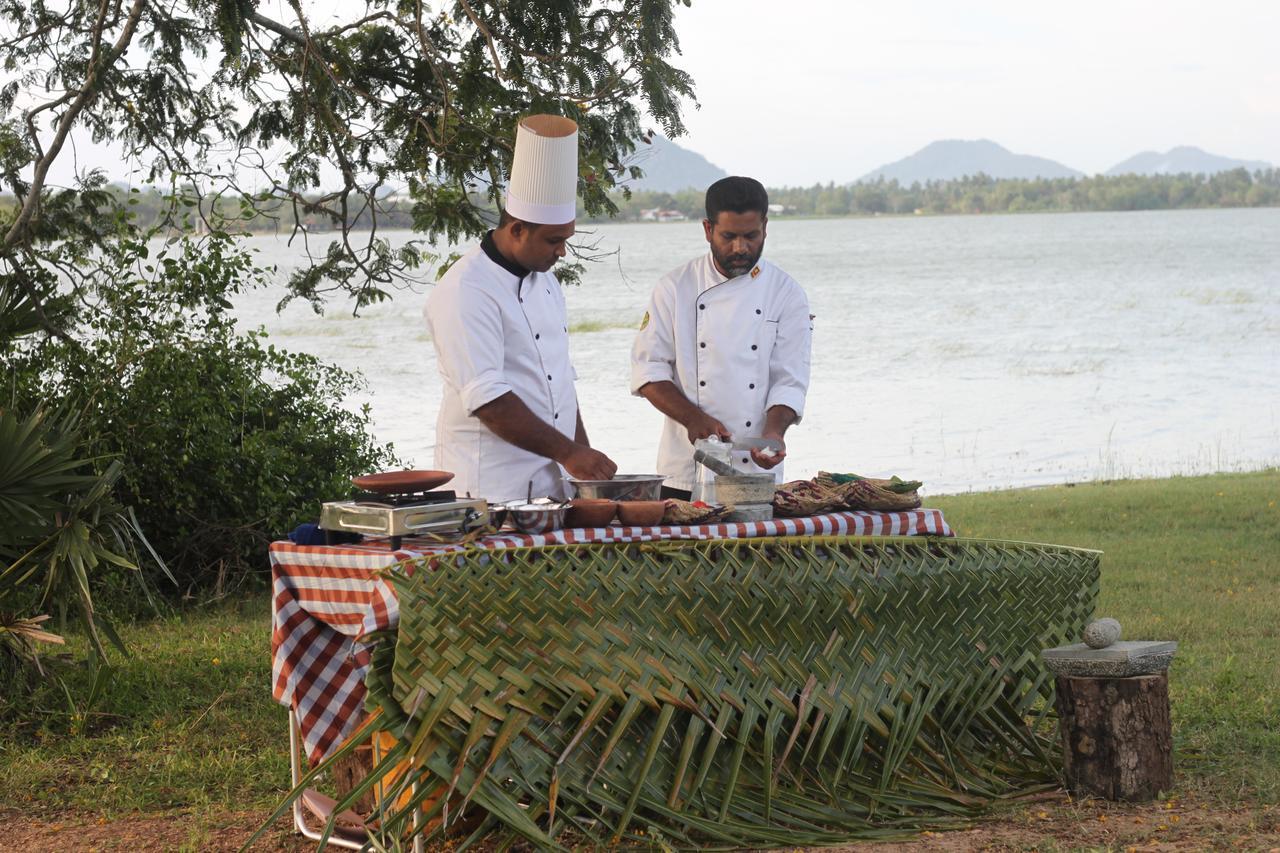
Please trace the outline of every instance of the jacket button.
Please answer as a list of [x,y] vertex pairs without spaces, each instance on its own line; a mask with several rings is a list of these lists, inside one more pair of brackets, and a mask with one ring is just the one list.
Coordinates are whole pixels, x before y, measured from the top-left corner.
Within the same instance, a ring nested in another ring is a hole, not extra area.
[[755,312],[758,316],[759,315],[762,313],[761,309],[756,309]]
[[540,333],[535,333],[535,340],[540,340]]
[[705,304],[699,304],[699,309],[701,310],[705,310]]
[[705,386],[706,384],[706,382],[704,381],[700,381],[699,384],[701,386]]
[[745,424],[746,427],[750,427],[751,425],[751,421],[746,421]]
[[755,384],[754,383],[750,383],[749,386],[750,389],[754,389],[755,388]]
[[553,417],[554,419],[558,419],[559,416],[558,413],[554,413]]
[[548,381],[552,381],[552,377],[551,375],[547,375],[547,379]]
[[704,342],[700,342],[699,346],[701,347],[699,348],[706,348],[706,343]]
[[749,458],[743,456],[742,461],[745,464],[749,463]]
[[750,348],[754,351],[758,349],[758,346],[753,344]]

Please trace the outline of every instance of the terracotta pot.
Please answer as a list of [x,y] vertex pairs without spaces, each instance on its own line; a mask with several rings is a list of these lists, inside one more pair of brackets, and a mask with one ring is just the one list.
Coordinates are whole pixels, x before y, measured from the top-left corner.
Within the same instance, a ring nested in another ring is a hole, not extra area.
[[613,500],[576,498],[571,501],[565,520],[565,526],[569,528],[591,528],[604,527],[610,524],[616,513],[619,504]]
[[452,472],[429,470],[404,470],[367,475],[352,478],[352,483],[358,488],[371,492],[382,494],[405,494],[431,490],[446,483],[455,476]]
[[665,510],[665,505],[663,501],[625,501],[617,504],[617,513],[619,521],[625,526],[651,526],[658,525],[662,520]]

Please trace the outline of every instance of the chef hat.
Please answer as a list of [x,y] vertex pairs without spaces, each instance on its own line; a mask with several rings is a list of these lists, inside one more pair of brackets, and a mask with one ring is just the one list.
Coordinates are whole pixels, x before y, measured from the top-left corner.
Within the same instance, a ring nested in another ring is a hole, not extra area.
[[518,125],[512,169],[506,196],[505,209],[512,216],[523,221],[540,224],[564,224],[576,219],[576,203],[578,139],[576,123],[568,118],[540,113],[522,119]]

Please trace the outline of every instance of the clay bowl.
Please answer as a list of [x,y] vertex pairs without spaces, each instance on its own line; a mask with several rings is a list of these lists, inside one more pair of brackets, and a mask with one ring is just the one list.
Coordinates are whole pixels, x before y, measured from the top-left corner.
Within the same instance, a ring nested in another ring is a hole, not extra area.
[[431,490],[446,483],[453,478],[454,474],[450,472],[430,470],[403,470],[368,475],[352,478],[352,482],[356,487],[366,491],[381,494],[407,494]]
[[571,500],[565,519],[565,526],[569,528],[595,528],[609,526],[617,511],[618,503],[612,500],[576,498]]
[[617,513],[619,521],[626,526],[652,526],[660,524],[665,512],[665,503],[661,501],[624,501],[617,504]]

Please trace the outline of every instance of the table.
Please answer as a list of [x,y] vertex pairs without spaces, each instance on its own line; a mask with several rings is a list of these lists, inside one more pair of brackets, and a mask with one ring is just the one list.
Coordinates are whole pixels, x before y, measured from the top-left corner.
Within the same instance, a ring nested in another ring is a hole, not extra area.
[[901,512],[837,512],[806,518],[693,526],[623,527],[564,530],[542,535],[499,534],[465,545],[406,538],[400,550],[391,550],[384,539],[344,546],[301,546],[285,540],[271,544],[272,590],[272,686],[274,698],[296,714],[305,753],[312,765],[319,762],[340,745],[362,719],[369,654],[361,639],[373,633],[395,629],[400,619],[396,593],[381,570],[472,548],[496,550],[558,545],[803,536],[955,536],[938,509],[920,509]]
[[1100,552],[1054,545],[956,538],[938,512],[836,513],[805,519],[709,526],[570,530],[542,536],[501,535],[462,545],[419,541],[393,552],[383,543],[333,548],[273,545],[275,694],[307,728],[306,758],[315,763],[348,739],[367,705],[380,710],[361,734],[388,744],[365,782],[385,786],[377,831],[382,844],[442,836],[477,809],[493,841],[556,848],[565,832],[600,847],[665,838],[684,846],[760,847],[831,844],[933,821],[960,820],[992,802],[1058,785],[1061,769],[1047,729],[1054,686],[1039,651],[1075,638],[1095,612],[1100,580]]

